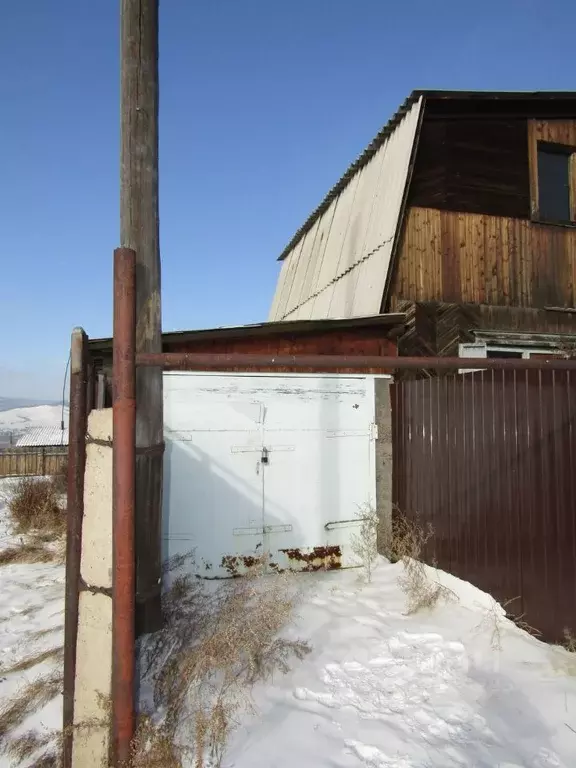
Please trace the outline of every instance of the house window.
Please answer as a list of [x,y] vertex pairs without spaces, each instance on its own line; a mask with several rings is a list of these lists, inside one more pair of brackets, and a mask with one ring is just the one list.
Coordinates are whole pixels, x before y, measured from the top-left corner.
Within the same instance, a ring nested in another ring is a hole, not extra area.
[[486,358],[516,358],[523,359],[523,353],[519,351],[512,351],[505,349],[496,349],[486,348]]
[[571,196],[571,183],[573,150],[569,147],[558,144],[546,142],[537,143],[538,204],[538,218],[542,221],[553,223],[571,223],[574,219]]
[[[459,357],[470,358],[505,358],[528,359],[538,357],[544,358],[563,357],[562,352],[553,347],[548,348],[544,347],[529,347],[504,345],[482,342],[464,343],[459,345]],[[459,369],[459,373],[471,373],[481,369]]]

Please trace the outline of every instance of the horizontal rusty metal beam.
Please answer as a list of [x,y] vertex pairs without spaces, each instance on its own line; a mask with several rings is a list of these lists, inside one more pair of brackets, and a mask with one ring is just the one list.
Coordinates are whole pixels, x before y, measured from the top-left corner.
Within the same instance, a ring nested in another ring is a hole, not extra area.
[[303,369],[307,368],[336,369],[348,368],[357,370],[376,369],[384,371],[438,369],[533,370],[576,370],[576,359],[552,358],[537,358],[529,359],[505,358],[416,357],[325,355],[286,355],[233,353],[229,354],[213,353],[141,353],[136,356],[136,366],[157,366],[165,369],[202,370],[224,368],[232,369],[245,367],[257,369],[266,367]]

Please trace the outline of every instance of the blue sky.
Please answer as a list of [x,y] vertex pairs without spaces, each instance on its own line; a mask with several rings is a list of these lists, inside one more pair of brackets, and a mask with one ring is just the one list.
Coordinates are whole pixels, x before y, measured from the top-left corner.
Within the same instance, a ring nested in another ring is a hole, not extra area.
[[[388,2],[381,0],[165,0],[161,5],[160,58],[160,183],[164,329],[169,330],[253,322],[266,319],[278,271],[277,256],[295,230],[353,159],[413,88],[494,89],[574,89],[573,8],[569,1],[485,0],[481,3],[451,0]],[[59,397],[71,327],[81,324],[92,337],[110,334],[112,249],[118,244],[119,61],[117,0],[89,3],[82,0],[20,0],[3,4],[0,31],[0,261],[1,267],[0,396]]]

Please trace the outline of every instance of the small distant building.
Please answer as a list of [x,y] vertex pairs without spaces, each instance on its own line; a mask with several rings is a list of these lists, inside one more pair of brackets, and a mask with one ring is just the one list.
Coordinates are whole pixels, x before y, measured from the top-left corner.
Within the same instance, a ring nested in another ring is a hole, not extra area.
[[14,447],[19,448],[56,447],[68,445],[68,428],[53,427],[40,427],[31,429],[26,432],[17,438]]
[[68,429],[52,426],[46,427],[29,428],[25,433],[19,435],[13,434],[9,436],[13,442],[3,445],[0,440],[0,477],[59,475],[65,471],[68,449]]

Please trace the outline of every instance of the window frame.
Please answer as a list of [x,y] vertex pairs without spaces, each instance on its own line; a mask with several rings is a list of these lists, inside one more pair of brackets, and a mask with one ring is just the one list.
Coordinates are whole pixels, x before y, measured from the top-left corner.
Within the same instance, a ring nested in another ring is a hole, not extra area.
[[[529,124],[529,160],[530,182],[531,217],[532,222],[553,226],[566,227],[576,227],[576,146],[563,140],[556,140],[564,137],[560,131],[555,131],[555,121],[543,122],[532,120]],[[539,189],[538,152],[540,146],[548,147],[549,151],[567,155],[569,159],[568,173],[569,173],[570,221],[548,219],[540,215]],[[565,124],[559,123],[560,127]]]
[[[504,344],[495,342],[483,341],[478,341],[470,343],[463,343],[459,344],[458,357],[470,358],[487,359],[489,351],[505,353],[513,353],[516,357],[520,355],[521,359],[529,359],[532,357],[553,358],[561,358],[565,356],[557,347],[544,345],[527,347],[520,344]],[[459,369],[458,373],[463,374],[473,372],[477,372],[483,369]]]

